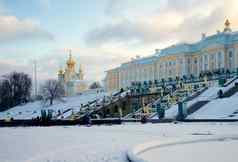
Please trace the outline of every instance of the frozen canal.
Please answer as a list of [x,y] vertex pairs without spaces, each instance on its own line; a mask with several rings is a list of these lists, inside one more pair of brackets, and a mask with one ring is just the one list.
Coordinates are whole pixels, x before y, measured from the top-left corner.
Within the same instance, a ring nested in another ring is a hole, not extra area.
[[139,124],[122,125],[112,126],[96,126],[88,127],[78,126],[56,127],[30,127],[22,128],[24,127],[12,128],[0,128],[0,161],[3,162],[126,162],[126,151],[130,148],[138,144],[155,140],[168,140],[176,138],[203,138],[204,136],[231,135],[238,135],[238,123],[204,123],[190,124],[179,123],[177,124],[147,124],[143,125]]

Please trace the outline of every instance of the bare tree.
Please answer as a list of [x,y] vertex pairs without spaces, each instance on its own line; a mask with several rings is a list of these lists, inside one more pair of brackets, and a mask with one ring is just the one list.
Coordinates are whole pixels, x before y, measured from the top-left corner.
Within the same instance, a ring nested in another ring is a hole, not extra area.
[[31,89],[32,83],[31,79],[28,75],[24,73],[13,72],[9,74],[3,76],[0,83],[0,105],[2,109],[5,109],[16,106],[17,105],[28,102],[30,99]]
[[65,93],[63,85],[58,81],[56,80],[47,80],[43,85],[41,88],[41,93],[43,100],[44,104],[46,104],[49,100],[49,104],[52,105],[53,105],[53,101],[56,99],[61,100]]

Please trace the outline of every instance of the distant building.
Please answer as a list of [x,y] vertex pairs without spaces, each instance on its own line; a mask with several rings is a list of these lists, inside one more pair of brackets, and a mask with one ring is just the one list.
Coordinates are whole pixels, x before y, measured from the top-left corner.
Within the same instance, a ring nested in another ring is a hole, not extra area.
[[70,51],[69,58],[66,63],[66,66],[65,70],[61,69],[59,69],[58,74],[58,79],[64,86],[66,94],[64,95],[69,96],[74,95],[83,91],[84,91],[88,89],[88,85],[86,81],[84,79],[84,74],[81,66],[80,64],[78,72],[76,72],[76,62],[72,57],[72,55]]
[[235,71],[238,66],[238,32],[232,32],[230,26],[230,22],[226,20],[224,28],[222,32],[218,31],[216,34],[209,36],[202,34],[201,40],[197,42],[192,44],[186,43],[177,44],[160,50],[156,49],[154,54],[148,57],[141,58],[137,57],[129,62],[125,63],[118,67],[114,69],[108,71],[105,79],[106,87],[109,91],[113,91],[130,86],[132,82],[137,82],[150,81],[173,78],[193,75],[194,77],[198,77],[200,73],[211,71],[223,70]]
[[106,91],[110,92],[115,90],[119,90],[119,69],[117,68],[109,70],[108,69],[106,77],[104,81],[105,86],[106,90]]

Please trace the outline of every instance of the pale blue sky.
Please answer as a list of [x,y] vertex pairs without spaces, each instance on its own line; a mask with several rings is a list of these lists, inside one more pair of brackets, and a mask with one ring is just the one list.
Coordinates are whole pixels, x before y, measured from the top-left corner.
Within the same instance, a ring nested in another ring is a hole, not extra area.
[[198,41],[202,32],[213,34],[218,29],[222,30],[224,21],[227,18],[231,19],[232,26],[235,30],[238,25],[237,17],[238,15],[238,5],[236,0],[224,1],[208,0],[0,0],[0,75],[7,73],[14,70],[23,71],[32,74],[32,60],[36,59],[38,62],[39,79],[56,78],[57,71],[60,66],[64,66],[64,61],[68,58],[67,49],[71,48],[74,56],[82,65],[85,71],[86,79],[91,81],[103,79],[105,71],[122,63],[137,55],[147,56],[153,53],[155,48],[163,48],[174,43],[184,41],[189,42],[194,41]]

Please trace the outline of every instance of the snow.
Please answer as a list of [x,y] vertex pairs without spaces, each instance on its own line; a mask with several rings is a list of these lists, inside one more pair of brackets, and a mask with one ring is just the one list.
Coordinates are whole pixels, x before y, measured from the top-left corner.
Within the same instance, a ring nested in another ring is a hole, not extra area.
[[[172,123],[168,124],[134,124],[110,126],[98,126],[86,127],[82,126],[48,127],[31,127],[23,128],[25,127],[9,128],[0,128],[0,161],[3,162],[110,162],[126,162],[126,152],[136,146],[136,145],[150,141],[156,141],[161,140],[172,141],[176,138],[182,139],[195,138],[197,139],[207,137],[232,135],[237,136],[238,134],[238,123],[181,123],[175,124]],[[230,147],[223,151],[232,151]],[[156,159],[160,159],[159,158],[156,154]],[[189,152],[191,153],[196,154],[196,152]],[[193,162],[198,162],[194,160]]]
[[[68,109],[74,109],[75,111],[79,111],[81,104],[86,104],[90,101],[92,101],[96,99],[100,99],[107,95],[105,92],[98,92],[97,94],[96,90],[90,90],[85,92],[80,95],[78,95],[70,97],[66,97],[64,98],[64,102],[58,101],[55,102],[52,106],[44,107],[40,101],[33,102],[31,103],[27,103],[26,105],[18,106],[15,107],[3,112],[0,112],[0,119],[4,119],[12,117],[14,117],[14,119],[29,119],[34,118],[38,116],[40,116],[42,108],[43,109],[47,110],[48,109],[52,109],[54,112],[55,115],[58,111],[59,110],[62,112]],[[67,117],[69,115],[71,115],[72,111],[70,111],[66,113],[68,114],[64,114],[64,117]]]
[[[163,144],[163,142],[159,142],[162,144],[159,144],[150,149],[145,150],[145,151],[140,154],[138,154],[138,158],[143,159],[150,162],[155,162],[159,161],[168,162],[174,161],[176,158],[176,161],[208,161],[213,162],[211,161],[222,162],[234,162],[234,157],[238,152],[237,148],[238,144],[238,140],[236,135],[236,137],[227,137],[213,138],[194,140],[181,141],[177,140],[177,141],[173,143]],[[224,148],[229,148],[229,150],[225,151]],[[186,155],[183,154],[186,153]]]
[[200,109],[187,117],[187,118],[192,119],[238,119],[238,93],[237,93],[231,97],[219,99],[213,100],[207,104],[205,105]]

